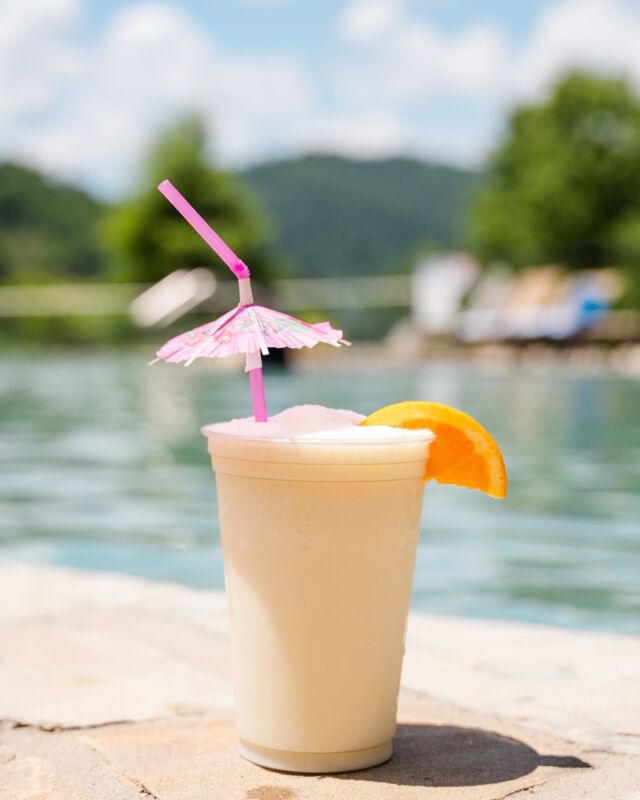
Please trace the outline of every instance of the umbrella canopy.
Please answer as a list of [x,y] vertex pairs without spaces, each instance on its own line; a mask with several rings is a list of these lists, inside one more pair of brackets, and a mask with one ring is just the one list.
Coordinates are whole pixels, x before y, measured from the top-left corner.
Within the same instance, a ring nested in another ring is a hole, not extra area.
[[184,363],[188,366],[197,358],[223,357],[240,353],[261,353],[266,356],[271,348],[293,348],[312,347],[319,342],[337,346],[348,343],[342,337],[342,331],[332,328],[328,322],[313,324],[306,323],[290,315],[255,304],[239,304],[238,306],[217,319],[175,337],[167,342],[157,353],[157,359],[173,363]]

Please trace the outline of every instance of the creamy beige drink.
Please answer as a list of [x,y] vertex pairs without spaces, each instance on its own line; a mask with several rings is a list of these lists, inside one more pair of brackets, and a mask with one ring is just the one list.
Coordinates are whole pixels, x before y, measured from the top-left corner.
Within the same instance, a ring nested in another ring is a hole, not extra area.
[[262,424],[244,419],[205,428],[216,477],[227,592],[229,597],[236,718],[241,753],[250,760],[272,768],[303,772],[334,772],[368,767],[390,758],[396,722],[396,707],[424,485],[424,473],[431,432],[381,427],[358,427],[360,415],[313,406],[290,409]]

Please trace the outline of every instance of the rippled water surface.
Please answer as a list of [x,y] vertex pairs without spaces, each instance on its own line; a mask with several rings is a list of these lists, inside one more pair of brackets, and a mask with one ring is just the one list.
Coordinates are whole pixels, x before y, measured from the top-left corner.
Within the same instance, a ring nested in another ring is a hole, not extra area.
[[[575,375],[559,369],[537,372],[436,364],[403,371],[272,372],[267,376],[268,397],[272,410],[307,401],[365,411],[402,399],[433,399],[463,408],[483,421],[503,445],[511,480],[509,498],[502,502],[453,488],[428,485],[415,579],[414,607],[457,615],[507,618],[640,633],[640,383],[634,379],[603,375]],[[216,517],[214,482],[199,427],[204,423],[250,413],[244,376],[163,365],[147,368],[144,353],[28,353],[5,356],[0,367],[0,445],[3,467],[0,476],[0,558],[121,571],[203,587],[222,587],[223,573]]]

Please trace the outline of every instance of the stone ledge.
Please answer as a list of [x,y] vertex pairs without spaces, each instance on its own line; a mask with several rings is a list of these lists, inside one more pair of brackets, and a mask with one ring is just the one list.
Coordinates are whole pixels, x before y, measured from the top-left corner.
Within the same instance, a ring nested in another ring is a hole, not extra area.
[[487,800],[526,793],[526,797],[638,800],[640,777],[640,739],[640,639],[532,626],[451,619],[419,614],[411,614],[399,714],[401,721],[394,760],[378,768],[345,776],[306,777],[270,772],[246,763],[235,754],[224,595],[124,576],[22,565],[0,565],[0,720],[0,800],[100,800],[148,797],[170,800],[233,798],[275,800],[314,798],[426,798]]

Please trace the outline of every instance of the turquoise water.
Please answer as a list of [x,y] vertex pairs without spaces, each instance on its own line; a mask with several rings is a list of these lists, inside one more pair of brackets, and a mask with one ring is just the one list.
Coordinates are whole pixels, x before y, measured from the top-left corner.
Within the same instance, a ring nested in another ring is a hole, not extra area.
[[[427,364],[413,370],[268,374],[267,387],[271,409],[307,401],[368,411],[387,403],[410,398],[433,399],[463,408],[482,420],[503,445],[511,480],[509,498],[502,502],[452,487],[428,485],[412,600],[416,608],[448,614],[513,619],[640,633],[640,381],[608,375],[582,375],[559,369],[544,371],[483,369],[453,364]],[[244,375],[214,373],[203,367],[145,366],[146,353],[80,352],[9,354],[0,367],[0,447],[4,468],[0,474],[0,558],[125,572],[202,587],[222,587],[223,577],[212,474],[199,428],[204,423],[250,412]]]

